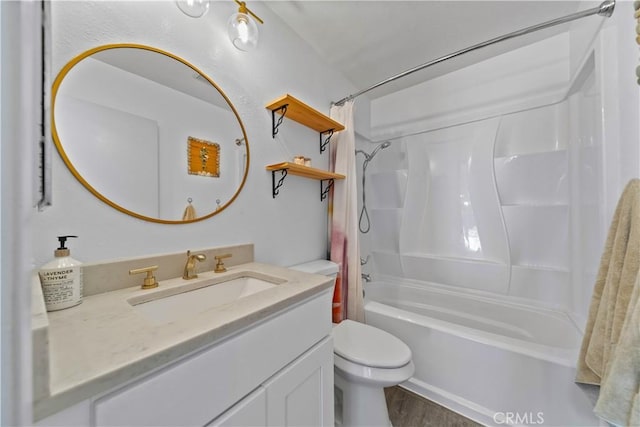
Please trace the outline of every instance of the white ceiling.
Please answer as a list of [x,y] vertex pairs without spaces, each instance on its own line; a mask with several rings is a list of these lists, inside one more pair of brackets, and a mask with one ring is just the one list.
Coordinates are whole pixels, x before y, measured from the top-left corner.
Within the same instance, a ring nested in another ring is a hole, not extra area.
[[[267,6],[286,21],[290,27],[313,47],[327,63],[341,72],[360,90],[401,72],[439,57],[504,34],[591,7],[597,6],[600,2],[511,0],[507,1],[457,1],[345,0],[339,1],[325,0],[265,1]],[[495,55],[567,30],[566,24],[549,30],[545,30],[485,48],[442,63],[383,86],[367,94],[368,98],[373,99],[482,60]],[[597,16],[583,19],[602,19]]]

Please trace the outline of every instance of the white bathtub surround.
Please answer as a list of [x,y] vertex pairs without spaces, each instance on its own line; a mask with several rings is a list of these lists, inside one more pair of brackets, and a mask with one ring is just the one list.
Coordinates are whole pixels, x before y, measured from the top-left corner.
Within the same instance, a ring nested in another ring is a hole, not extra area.
[[332,105],[330,114],[332,118],[345,125],[346,129],[332,137],[330,145],[330,171],[345,175],[346,179],[335,181],[329,200],[329,207],[330,259],[339,265],[339,269],[334,296],[333,319],[335,324],[347,318],[359,321],[364,321],[359,243],[358,234],[358,225],[357,178],[355,162],[355,136],[353,110],[353,101],[348,101],[342,106]]
[[592,413],[593,404],[589,396],[573,382],[575,358],[579,349],[580,332],[568,316],[563,312],[517,304],[504,297],[496,297],[487,292],[471,294],[454,290],[450,287],[385,277],[384,281],[371,283],[366,286],[365,312],[367,323],[390,332],[412,348],[416,372],[403,386],[484,425],[496,426],[500,424],[499,414],[508,412],[517,413],[534,421],[539,413],[545,425],[558,426],[599,426],[599,420]]
[[[569,167],[566,123],[569,117],[567,102],[536,109],[402,138],[408,154],[408,169],[405,189],[399,189],[404,202],[399,208],[373,209],[371,214],[386,219],[373,229],[372,242],[376,269],[379,273],[444,284],[464,289],[474,289],[547,303],[551,307],[572,307],[574,296],[569,285],[570,269]],[[400,265],[392,270],[381,268],[379,261],[389,264],[397,252]],[[390,176],[389,171],[380,171],[381,176]]]
[[[406,148],[406,159],[392,158],[385,151],[369,173],[373,177],[407,176],[406,181],[390,179],[383,194],[372,187],[369,196],[381,204],[372,209],[373,221],[369,243],[374,277],[385,279],[385,306],[393,306],[393,315],[372,314],[376,303],[366,303],[367,322],[391,332],[411,346],[417,371],[406,387],[487,425],[497,425],[492,416],[501,412],[545,413],[545,425],[598,425],[592,409],[596,400],[573,382],[581,330],[586,322],[588,304],[605,235],[608,188],[615,177],[609,177],[612,138],[604,142],[605,129],[602,112],[606,106],[603,79],[605,56],[600,48],[572,41],[579,36],[571,32],[559,35],[372,101],[372,126],[376,141],[394,137],[393,146]],[[376,287],[364,286],[368,297],[377,302]],[[412,312],[430,319],[423,328]],[[593,36],[595,29],[579,34],[580,39]]]
[[[374,259],[374,272],[497,292],[568,310],[580,325],[585,321],[590,292],[584,284],[593,282],[606,226],[605,209],[604,145],[602,141],[602,87],[597,76],[599,56],[576,52],[571,42],[573,33],[559,35],[416,86],[375,100],[372,107],[374,137],[378,140],[392,136],[403,136],[394,140],[394,145],[407,145],[409,166],[401,161],[383,163],[392,158],[385,152],[370,171],[371,178],[408,170],[406,187],[378,194],[371,186],[370,199],[396,198],[393,193],[401,194],[402,204],[386,205],[384,209],[397,209],[393,215],[381,214],[385,221],[399,217],[398,240],[394,241],[393,221],[373,228],[370,249]],[[494,275],[487,282],[458,280],[448,270],[470,271],[477,267],[472,261],[481,261],[479,278]],[[481,130],[498,120],[495,136],[482,136]],[[448,280],[432,277],[427,273],[442,271]],[[446,140],[451,143],[443,149],[435,146]],[[413,145],[423,152],[415,159]],[[521,77],[528,82],[514,84]],[[493,162],[484,161],[489,155]]]
[[436,131],[405,138],[408,161],[407,195],[405,200],[403,224],[400,239],[400,253],[421,253],[456,259],[471,259],[504,264],[508,263],[508,249],[505,231],[500,213],[500,205],[493,176],[493,148],[499,121],[495,119]]
[[[604,149],[600,111],[602,110],[601,87],[598,83],[595,54],[584,59],[575,77],[558,71],[571,65],[567,58],[571,49],[566,35],[561,35],[440,78],[442,86],[456,94],[477,92],[477,96],[462,96],[451,99],[432,81],[412,90],[383,97],[374,102],[374,116],[379,118],[381,137],[384,129],[406,135],[395,140],[393,146],[406,146],[407,160],[395,160],[385,151],[371,170],[371,179],[388,179],[384,192],[371,187],[370,198],[381,203],[372,209],[372,217],[380,219],[372,228],[368,251],[372,253],[374,273],[439,283],[465,290],[487,291],[531,301],[531,305],[567,310],[580,326],[585,323],[591,283],[595,280],[595,270],[604,238]],[[521,64],[527,64],[533,78],[524,86],[505,84],[499,77],[508,72],[519,76]],[[464,76],[480,72],[482,87],[469,88]],[[453,102],[471,115],[468,122],[447,110]],[[501,98],[520,101],[511,109],[497,100]],[[421,121],[416,115],[428,111],[432,119]],[[401,124],[398,111],[409,114],[407,121]],[[406,181],[391,178],[395,174],[406,174]],[[548,67],[559,67],[551,74]]]
[[[410,94],[408,90],[374,102],[374,115],[382,111],[380,137],[406,132],[400,140],[408,152],[408,164],[400,161],[372,170],[372,175],[407,171],[406,187],[397,190],[403,203],[387,207],[396,209],[400,218],[397,243],[388,241],[395,233],[374,222],[371,241],[375,271],[384,281],[367,285],[366,322],[388,331],[407,343],[413,352],[416,374],[403,386],[485,425],[499,425],[496,414],[512,412],[536,422],[539,412],[546,425],[598,426],[599,420],[593,414],[594,399],[574,383],[575,363],[579,349],[581,318],[586,316],[585,293],[595,277],[591,263],[598,257],[603,238],[603,180],[601,127],[598,114],[601,104],[594,60],[584,62],[581,78],[575,80],[565,73],[570,64],[566,56],[568,37],[562,35],[441,78],[442,87],[432,81]],[[408,123],[391,123],[407,110],[395,102],[414,95]],[[516,61],[529,67],[524,74],[502,61],[528,53],[536,53]],[[499,77],[509,70],[515,78],[532,77],[519,87]],[[462,75],[483,75],[480,86],[466,87]],[[478,96],[451,96],[441,91],[448,89],[457,94],[478,91]],[[384,245],[377,245],[376,233],[388,238]],[[450,113],[451,105],[464,107]],[[373,194],[380,200],[387,195]],[[535,50],[546,45],[545,52]]]

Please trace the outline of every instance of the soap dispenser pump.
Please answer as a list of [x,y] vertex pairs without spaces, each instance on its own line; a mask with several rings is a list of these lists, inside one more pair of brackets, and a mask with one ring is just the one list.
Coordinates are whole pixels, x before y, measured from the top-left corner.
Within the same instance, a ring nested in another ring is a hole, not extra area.
[[63,236],[58,236],[59,246],[54,252],[55,258],[41,267],[39,274],[45,303],[47,311],[53,311],[68,308],[80,304],[82,300],[83,284],[82,270],[81,263],[70,256],[70,250],[65,246],[68,238],[77,238],[77,236],[67,235]]

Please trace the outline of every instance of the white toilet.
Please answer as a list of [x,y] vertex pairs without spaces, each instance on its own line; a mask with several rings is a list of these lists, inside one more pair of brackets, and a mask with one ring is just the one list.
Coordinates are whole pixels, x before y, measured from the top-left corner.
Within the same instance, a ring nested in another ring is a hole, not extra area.
[[[334,342],[334,368],[335,414],[336,425],[344,427],[361,426],[390,426],[387,408],[383,388],[396,385],[409,379],[414,373],[411,351],[407,345],[389,333],[365,324],[349,320],[346,320],[333,326],[332,334]],[[289,267],[299,271],[336,277],[338,268],[335,263],[325,260],[318,260]]]

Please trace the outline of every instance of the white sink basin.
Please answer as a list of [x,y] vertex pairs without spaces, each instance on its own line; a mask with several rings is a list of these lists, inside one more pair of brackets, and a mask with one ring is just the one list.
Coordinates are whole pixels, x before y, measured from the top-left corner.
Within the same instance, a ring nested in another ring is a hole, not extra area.
[[278,278],[271,278],[267,280],[260,278],[248,276],[241,277],[217,278],[180,283],[184,286],[175,286],[169,289],[163,289],[161,284],[157,291],[151,294],[146,294],[128,301],[137,311],[154,322],[163,324],[193,316],[219,306],[238,301],[248,296],[273,288],[284,281]]

